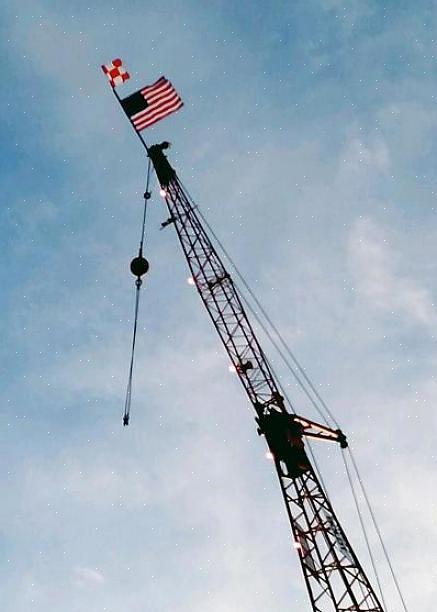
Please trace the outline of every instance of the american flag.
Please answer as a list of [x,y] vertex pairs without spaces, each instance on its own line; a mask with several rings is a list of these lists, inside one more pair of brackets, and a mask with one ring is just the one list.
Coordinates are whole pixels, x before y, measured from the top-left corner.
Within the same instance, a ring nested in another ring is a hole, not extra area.
[[131,121],[137,132],[139,132],[181,108],[184,104],[171,83],[163,76],[153,84],[145,87],[133,94],[125,98],[120,100],[121,104]]

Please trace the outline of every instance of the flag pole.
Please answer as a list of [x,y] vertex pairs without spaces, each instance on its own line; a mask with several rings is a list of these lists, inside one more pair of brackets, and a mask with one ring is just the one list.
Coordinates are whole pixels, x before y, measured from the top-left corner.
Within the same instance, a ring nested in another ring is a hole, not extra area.
[[115,86],[112,88],[114,95],[123,111],[129,120],[130,123],[138,137],[142,145],[145,149],[148,156],[149,150],[149,148],[143,137],[141,133],[137,131],[133,122],[128,114],[125,110],[121,102],[121,99],[117,91]]

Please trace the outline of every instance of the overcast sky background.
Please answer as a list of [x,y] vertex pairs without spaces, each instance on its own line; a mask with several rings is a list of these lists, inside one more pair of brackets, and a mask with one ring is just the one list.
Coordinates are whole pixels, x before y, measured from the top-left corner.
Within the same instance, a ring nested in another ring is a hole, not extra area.
[[[99,65],[119,56],[126,62],[133,79],[118,91],[122,96],[164,75],[172,81],[186,103],[183,110],[144,133],[149,143],[172,140],[171,162],[329,404],[352,443],[410,611],[434,612],[437,585],[436,378],[436,332],[437,180],[435,172],[437,120],[435,62],[437,31],[436,2],[393,0],[310,0],[254,2],[174,1],[87,2],[2,2],[1,207],[1,408],[0,600],[2,612],[284,612],[310,609],[272,463],[266,460],[249,406],[195,290],[187,284],[187,268],[172,228],[157,231],[166,214],[155,187],[150,209],[146,254],[152,266],[143,291],[131,425],[123,429],[121,421],[131,339],[134,284],[127,265],[137,251],[146,165],[145,154],[112,95]],[[323,447],[316,450],[335,508],[366,568],[370,568],[338,448]],[[266,344],[298,412],[317,418]],[[390,612],[401,610],[382,563]]]

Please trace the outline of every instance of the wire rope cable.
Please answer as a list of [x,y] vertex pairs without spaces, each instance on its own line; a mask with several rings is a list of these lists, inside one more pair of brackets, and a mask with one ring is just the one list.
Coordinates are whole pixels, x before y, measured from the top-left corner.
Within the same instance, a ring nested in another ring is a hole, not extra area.
[[136,284],[135,309],[134,320],[134,324],[132,342],[131,354],[129,371],[124,408],[123,422],[124,426],[129,424],[130,410],[131,405],[132,389],[132,385],[133,371],[135,351],[136,339],[138,316],[140,297],[141,279],[137,279]]
[[[306,444],[307,444],[312,458],[317,476],[320,481],[323,490],[329,501],[329,497],[326,486],[312,447],[310,440],[307,440]],[[265,358],[273,375],[282,394],[288,402],[291,407],[292,405],[291,401],[280,380],[280,379],[268,358],[264,355]]]
[[[278,350],[277,343],[274,345],[286,365],[293,374],[299,385],[310,400],[312,404],[317,410],[319,414],[322,414],[321,405],[327,415],[322,418],[327,425],[330,421],[334,424],[336,428],[340,428],[338,423],[331,411],[325,402],[293,352],[285,341],[279,330],[273,322],[246,280],[206,219],[202,212],[198,210],[200,216],[218,245],[236,273],[238,277],[275,334],[283,348],[289,356],[302,377],[320,404],[318,407],[317,403],[311,395],[307,388],[306,390],[300,378],[284,355],[283,351]],[[260,323],[259,316],[251,309],[252,314],[257,318],[258,323]],[[272,335],[268,333],[268,338],[272,343]],[[267,333],[264,327],[263,330]]]
[[393,580],[397,592],[401,601],[404,612],[409,612],[404,598],[395,572],[388,553],[386,546],[376,519],[376,517],[361,476],[355,459],[351,449],[348,447],[349,454],[362,492],[377,535],[381,546]]
[[141,253],[144,245],[145,237],[146,222],[147,208],[148,201],[150,198],[149,186],[150,180],[151,160],[149,157],[147,171],[146,186],[146,190],[144,194],[144,204],[143,215],[141,235],[140,244],[140,251]]
[[373,555],[367,530],[365,525],[358,498],[348,464],[346,459],[346,455],[342,452],[342,458],[344,463],[345,469],[352,494],[356,510],[365,541],[372,567],[377,583],[380,596],[385,610],[388,612],[382,589],[380,578],[376,566],[375,560]]
[[[277,351],[291,372],[304,393],[312,404],[326,425],[329,425],[325,415],[306,388],[299,376],[288,361],[286,357],[276,341],[271,334],[264,323],[243,294],[239,291],[240,296],[253,316],[264,332],[271,343]],[[291,400],[287,397],[289,404],[293,407]]]
[[[140,291],[142,284],[142,280],[140,276],[147,270],[148,266],[146,261],[143,257],[143,249],[145,241],[146,223],[148,203],[151,195],[149,189],[150,178],[151,160],[149,159],[147,170],[146,189],[144,195],[144,203],[140,241],[138,258],[136,258],[140,263],[141,259],[147,266],[142,270],[138,270],[138,275],[135,284],[136,289],[135,296],[134,322],[133,331],[128,379],[125,398],[123,420],[123,426],[129,425],[132,394],[132,385],[135,353],[140,297]],[[131,272],[135,273],[131,263]]]
[[[339,424],[328,406],[305,371],[264,308],[218,237],[198,207],[197,208],[199,215],[220,249],[230,264],[251,298],[263,316],[266,322],[277,338],[277,342],[259,315],[238,287],[239,294],[255,319],[279,354],[286,365],[305,394],[326,424],[330,421],[339,429]],[[376,532],[402,605],[405,612],[408,610],[378,525],[355,460],[350,447],[348,447],[352,463]],[[347,475],[359,518],[361,527],[377,582],[382,602],[386,606],[383,595],[380,581],[360,507],[349,468],[342,453]],[[326,490],[311,447],[310,452],[323,487]],[[196,206],[188,191],[181,183],[193,206]],[[281,384],[279,383],[280,388],[290,405],[292,405]],[[295,365],[295,369],[284,354],[284,350]],[[283,350],[278,346],[278,342],[282,345]],[[296,373],[296,367],[302,378]],[[303,383],[302,377],[308,387]],[[309,388],[314,396],[310,393]]]
[[[249,310],[294,377],[300,387],[322,419],[325,424],[329,426],[329,419],[338,428],[340,427],[334,417],[317,391],[295,356],[282,337],[279,331],[273,323],[260,302],[241,273],[233,260],[199,208],[197,207],[198,213],[202,220],[224,255],[229,262],[251,297],[278,338],[280,342],[292,359],[302,376],[307,382],[315,395],[326,412],[325,415],[301,379],[301,378],[289,361],[256,311],[244,295],[240,288],[234,283],[239,294]],[[197,206],[183,184],[179,181],[186,192],[193,206]],[[287,398],[291,406],[291,401]]]

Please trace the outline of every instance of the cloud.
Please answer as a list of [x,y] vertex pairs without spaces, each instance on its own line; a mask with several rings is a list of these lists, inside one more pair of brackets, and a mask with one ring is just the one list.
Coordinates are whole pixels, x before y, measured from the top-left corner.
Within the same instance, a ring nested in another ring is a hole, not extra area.
[[390,166],[390,156],[387,144],[383,139],[374,137],[366,142],[366,137],[352,137],[346,144],[343,154],[345,163],[349,165],[355,170],[362,169],[366,166],[373,169],[379,173],[386,173]]
[[319,8],[325,11],[333,13],[340,17],[339,21],[342,27],[346,29],[351,33],[358,22],[371,16],[376,10],[376,6],[374,2],[366,0],[351,0],[346,4],[341,0],[318,0],[316,3]]
[[348,246],[348,253],[350,269],[355,281],[357,291],[359,295],[367,300],[370,306],[382,309],[388,312],[395,312],[403,315],[409,323],[418,324],[431,328],[435,327],[437,320],[431,293],[414,279],[409,277],[402,271],[403,265],[402,253],[398,252],[389,244],[387,234],[384,229],[369,218],[362,218],[357,221],[350,232]]
[[[4,234],[17,258],[5,266],[4,294],[10,296],[4,346],[3,404],[9,424],[0,446],[5,457],[2,543],[10,560],[5,568],[6,612],[127,610],[241,612],[309,606],[272,465],[263,459],[264,444],[256,435],[249,404],[237,380],[228,373],[226,357],[197,296],[185,285],[186,267],[172,231],[147,233],[151,267],[143,293],[131,427],[123,429],[120,422],[132,331],[133,281],[126,267],[136,249],[145,158],[112,98],[98,65],[118,53],[130,66],[133,88],[164,71],[182,90],[186,110],[149,133],[178,142],[170,157],[230,251],[282,329],[288,325],[299,356],[328,391],[336,412],[343,411],[345,429],[359,444],[364,471],[377,494],[377,510],[406,586],[416,596],[407,574],[423,563],[420,545],[433,531],[430,510],[410,509],[405,473],[414,478],[413,495],[417,500],[434,470],[434,444],[428,406],[435,405],[435,387],[428,379],[435,370],[435,346],[420,344],[420,362],[414,363],[411,344],[399,349],[398,337],[383,342],[387,313],[400,312],[399,334],[418,324],[430,331],[434,322],[431,293],[421,275],[423,210],[416,206],[405,228],[393,212],[412,196],[422,203],[422,174],[432,175],[432,161],[419,156],[433,141],[432,79],[421,79],[422,62],[411,61],[414,77],[404,75],[404,33],[420,38],[422,59],[427,47],[424,14],[418,9],[394,25],[373,2],[329,0],[269,6],[252,21],[243,5],[240,18],[224,3],[185,3],[183,17],[175,0],[166,4],[131,2],[128,11],[101,2],[83,9],[34,1],[11,8],[8,56],[11,66],[10,99],[23,114],[6,112],[13,129],[11,160],[36,169],[29,182],[17,170]],[[353,541],[359,540],[357,520],[344,494],[346,482],[326,446],[320,450],[320,464]],[[396,185],[400,193],[382,223],[377,214],[386,195]],[[165,214],[153,200],[149,228],[158,227]],[[423,612],[434,611],[433,596],[428,590],[418,606]],[[396,244],[409,242],[416,270]],[[427,262],[436,243],[428,237]],[[425,388],[428,404],[415,402]],[[422,170],[413,180],[410,162]],[[435,494],[427,488],[429,509]],[[415,546],[407,546],[416,527]],[[433,583],[424,569],[422,582]],[[14,143],[21,140],[19,160]],[[387,457],[387,438],[394,449]]]
[[75,567],[73,570],[73,574],[72,581],[73,585],[79,588],[94,588],[99,586],[105,583],[105,579],[102,573],[94,569],[87,567]]

